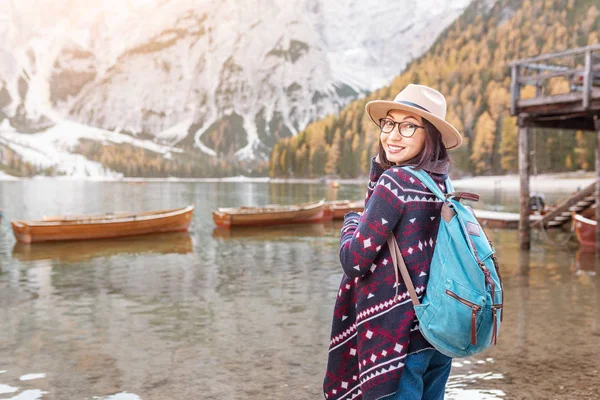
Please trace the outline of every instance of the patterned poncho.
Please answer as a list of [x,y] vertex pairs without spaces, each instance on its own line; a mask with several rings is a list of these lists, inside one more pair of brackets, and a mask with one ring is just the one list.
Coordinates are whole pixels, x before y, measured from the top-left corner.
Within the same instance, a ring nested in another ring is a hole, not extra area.
[[[325,399],[356,399],[375,400],[392,394],[397,391],[406,355],[432,347],[420,334],[413,306],[405,285],[401,282],[398,291],[398,299],[394,300],[396,289],[396,280],[391,256],[386,241],[392,231],[396,238],[418,295],[422,297],[425,291],[439,224],[442,203],[418,180],[400,168],[393,167],[385,171],[373,160],[363,215],[353,212],[346,215],[341,232],[340,261],[344,272],[335,303],[327,369],[324,384]],[[445,193],[444,181],[447,177],[447,163],[440,168],[425,168]]]

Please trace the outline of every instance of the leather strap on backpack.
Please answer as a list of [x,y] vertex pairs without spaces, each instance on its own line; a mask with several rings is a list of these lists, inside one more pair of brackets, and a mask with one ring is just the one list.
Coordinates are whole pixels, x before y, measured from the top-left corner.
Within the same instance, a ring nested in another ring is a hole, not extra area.
[[420,305],[420,302],[416,293],[413,283],[411,279],[407,268],[402,256],[397,242],[394,235],[392,233],[388,238],[387,242],[389,247],[394,267],[395,274],[396,280],[396,293],[394,298],[394,302],[396,302],[398,298],[399,276],[398,272],[400,272],[402,276],[404,282],[407,288],[413,304],[415,306]]

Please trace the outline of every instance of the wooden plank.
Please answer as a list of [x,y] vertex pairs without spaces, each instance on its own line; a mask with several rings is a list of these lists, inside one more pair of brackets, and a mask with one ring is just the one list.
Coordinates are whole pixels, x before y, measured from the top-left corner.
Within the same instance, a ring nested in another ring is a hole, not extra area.
[[528,124],[529,127],[557,129],[563,129],[574,134],[576,130],[590,131],[595,132],[594,124],[590,116],[587,118],[561,119],[553,120],[546,121],[533,118]]
[[582,92],[569,92],[571,93],[566,93],[548,96],[538,97],[519,100],[517,103],[517,107],[528,107],[532,106],[552,104],[561,103],[568,103],[581,102],[583,97]]
[[542,227],[542,224],[545,225],[554,220],[564,212],[569,210],[570,207],[576,204],[581,201],[586,197],[595,192],[596,188],[596,183],[592,183],[586,187],[565,200],[556,206],[557,207],[545,215],[542,219],[533,223],[532,226],[534,228],[538,228]]
[[[567,69],[563,71],[556,71],[547,73],[543,73],[527,75],[523,75],[518,78],[520,84],[525,85],[537,85],[543,81],[546,80],[558,77],[563,77],[570,80],[572,84],[583,85],[583,79],[586,73],[586,68],[575,68],[573,69]],[[594,84],[594,77],[597,81],[599,78],[593,73],[596,71],[600,71],[600,64],[595,65],[592,61],[590,68],[592,80],[592,87]]]
[[577,74],[581,73],[581,74],[585,73],[583,68],[579,68],[577,69],[570,69],[548,73],[521,76],[519,79],[519,83],[524,84],[530,84],[535,85],[535,83],[540,82],[546,79],[557,77],[562,77],[562,76],[566,77]]
[[[579,113],[583,110],[583,103],[572,105],[563,105],[559,104],[531,107],[517,108],[518,113],[526,113],[533,116],[532,120],[536,120],[536,117],[551,115],[562,114],[567,115]],[[589,110],[587,119],[590,121],[590,125],[594,125],[591,119],[594,113],[600,111],[600,100],[592,102],[591,110]],[[589,130],[596,131],[593,127]]]
[[523,123],[525,116],[521,115],[519,117],[519,163],[520,185],[520,216],[519,227],[520,249],[530,249],[531,243],[531,231],[529,219],[530,209],[529,198],[530,200],[529,173],[530,172],[529,161],[528,127]]
[[519,100],[516,106],[516,111],[518,114],[525,113],[532,116],[548,114],[553,115],[561,114],[564,115],[586,112],[590,118],[596,111],[600,111],[600,89],[592,89],[592,94],[590,100],[590,107],[586,110],[583,106],[583,97],[581,92],[536,98]]
[[[519,229],[520,213],[512,213],[491,211],[487,210],[475,209],[474,213],[479,223],[485,227],[495,229]],[[530,215],[529,217],[530,223],[542,218],[540,215]]]
[[530,118],[538,122],[555,121],[570,120],[580,118],[589,118],[589,112],[578,112],[580,113],[561,114],[544,116],[534,117]]
[[545,64],[531,63],[521,63],[520,67],[528,69],[536,70],[541,71],[565,71],[569,70],[569,67],[560,65]]
[[571,55],[583,54],[587,51],[593,52],[600,51],[600,44],[594,44],[596,45],[591,45],[580,48],[572,49],[566,51],[554,53],[549,53],[542,55],[534,57],[515,60],[509,63],[510,66],[519,65],[527,63],[535,63],[535,62],[547,60],[555,58],[563,57]]

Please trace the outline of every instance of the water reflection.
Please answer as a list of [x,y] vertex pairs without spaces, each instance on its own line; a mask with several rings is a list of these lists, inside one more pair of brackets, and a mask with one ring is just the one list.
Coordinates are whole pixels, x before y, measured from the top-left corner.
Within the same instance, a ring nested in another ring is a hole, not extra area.
[[597,271],[597,265],[600,265],[595,250],[590,248],[580,247],[577,251],[574,261],[572,265],[572,270],[578,273],[590,275],[594,276]]
[[[162,240],[161,236],[25,248],[15,244],[11,234],[0,235],[0,368],[0,385],[21,388],[19,395],[36,389],[41,400],[80,398],[122,399],[126,394],[145,399],[193,398],[212,399],[320,399],[333,307],[341,275],[338,256],[340,222],[215,231],[210,212],[218,206],[236,206],[241,204],[298,203],[324,198],[361,198],[364,186],[343,185],[334,193],[325,185],[312,184],[152,183],[141,185],[63,182],[41,183],[26,181],[8,185],[0,184],[0,206],[14,216],[92,212],[110,207],[118,210],[165,209],[177,204],[198,204],[189,235]],[[497,345],[481,356],[461,360],[454,364],[446,398],[509,399],[596,398],[600,355],[600,276],[576,272],[589,269],[589,261],[573,248],[549,245],[537,240],[531,253],[518,250],[518,231],[488,230],[488,234],[496,247],[505,287],[504,317]],[[24,207],[7,201],[48,188],[44,201],[28,198]],[[20,382],[22,375],[44,372],[46,378]],[[62,193],[72,191],[78,200],[61,202]]]
[[[506,392],[496,389],[475,389],[471,387],[483,381],[504,379],[504,375],[491,372],[475,373],[470,371],[463,373],[463,370],[468,368],[473,362],[469,359],[465,360],[452,362],[452,375],[449,377],[446,388],[445,398],[449,400],[466,400],[470,399],[477,400],[492,400],[504,398]],[[475,361],[475,365],[479,366],[495,362],[490,358]]]
[[595,313],[593,314],[592,329],[592,334],[596,336],[600,336],[600,262],[598,262],[598,255],[596,255],[596,266],[595,287],[596,289],[593,294],[595,299]]
[[106,256],[151,253],[174,253],[185,254],[193,251],[193,243],[189,232],[174,232],[168,233],[109,239],[61,242],[45,242],[31,244],[16,242],[12,249],[12,258],[23,261],[52,260],[71,263],[85,261],[97,257]]
[[336,227],[341,224],[335,224],[332,222],[324,222],[326,223],[303,224],[293,224],[255,227],[232,227],[227,229],[215,227],[211,235],[215,238],[226,239],[248,238],[259,239],[291,239],[301,237],[318,237],[327,236],[338,234]]
[[307,201],[317,201],[323,199],[330,201],[337,200],[352,199],[360,199],[364,198],[365,185],[361,184],[345,184],[338,188],[332,188],[328,183],[324,183],[297,184],[293,185],[276,183],[270,183],[268,186],[269,199],[271,204],[290,204],[290,199],[307,198]]

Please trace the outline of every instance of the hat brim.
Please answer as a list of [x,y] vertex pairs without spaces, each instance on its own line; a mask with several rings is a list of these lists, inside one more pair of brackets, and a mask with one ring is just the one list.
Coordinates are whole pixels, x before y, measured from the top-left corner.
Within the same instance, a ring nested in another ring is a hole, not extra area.
[[422,109],[399,103],[393,101],[377,100],[367,102],[365,109],[371,120],[379,127],[379,120],[385,117],[390,110],[400,110],[410,112],[428,120],[432,124],[440,131],[444,145],[448,149],[454,149],[459,147],[462,143],[462,135],[448,122]]

